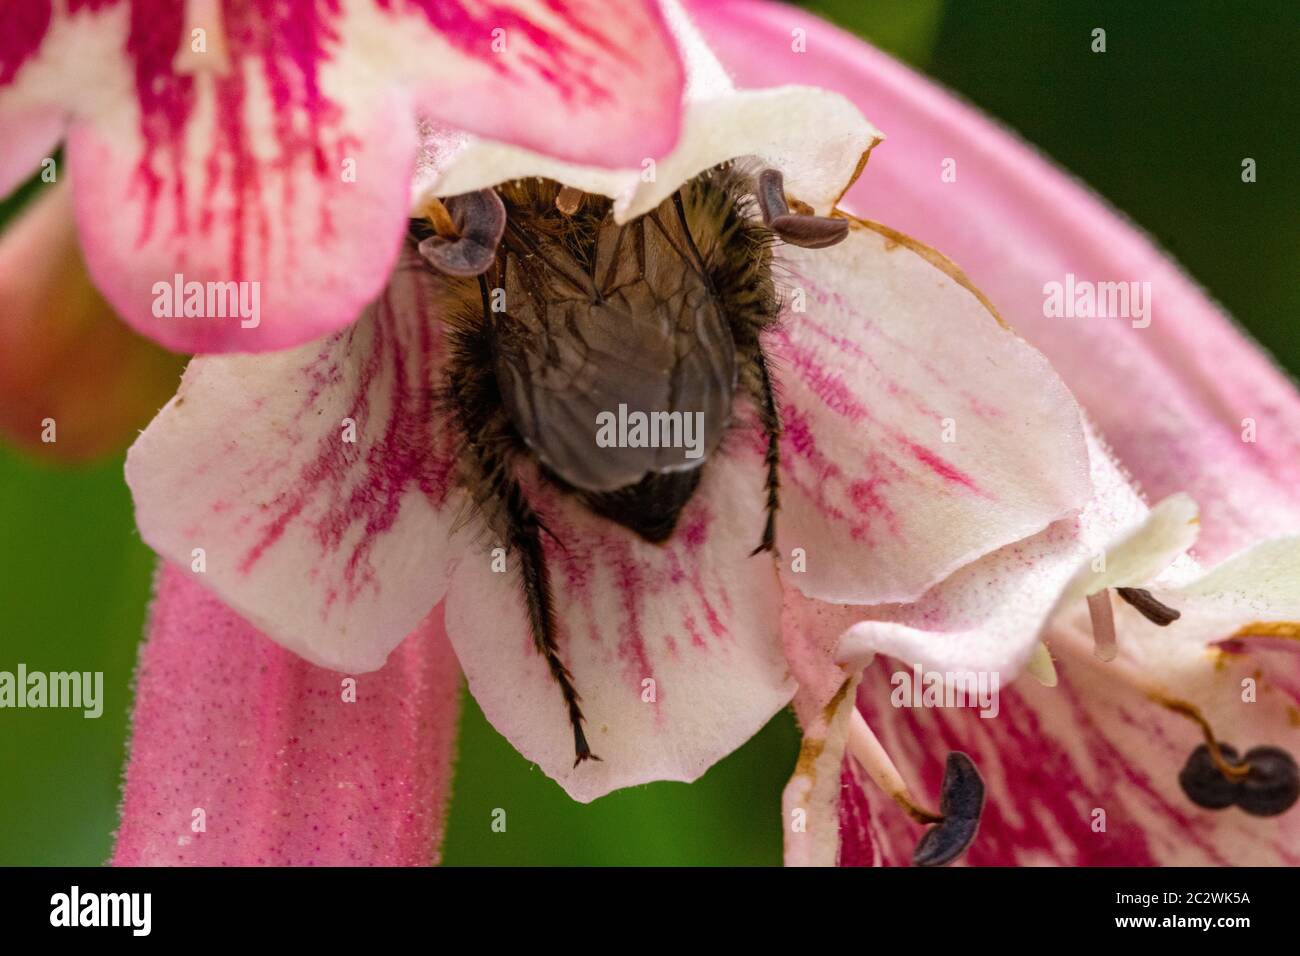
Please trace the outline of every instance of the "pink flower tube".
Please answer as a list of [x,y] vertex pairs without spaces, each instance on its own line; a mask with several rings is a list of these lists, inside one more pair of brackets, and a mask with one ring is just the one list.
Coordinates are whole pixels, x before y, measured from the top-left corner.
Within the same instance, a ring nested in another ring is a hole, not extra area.
[[127,769],[122,817],[113,859],[115,865],[426,865],[436,863],[450,781],[459,699],[459,670],[438,616],[432,617],[395,652],[387,668],[372,674],[350,676],[315,667],[268,640],[179,569],[162,567],[139,670],[131,760]]

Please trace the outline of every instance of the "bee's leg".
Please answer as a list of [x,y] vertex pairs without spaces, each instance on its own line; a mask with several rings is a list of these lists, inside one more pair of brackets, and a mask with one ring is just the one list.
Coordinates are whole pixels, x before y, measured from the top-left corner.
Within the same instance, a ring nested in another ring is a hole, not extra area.
[[551,678],[559,686],[573,731],[573,767],[585,760],[600,760],[591,750],[582,731],[582,710],[573,676],[560,658],[556,644],[555,601],[551,589],[550,573],[542,547],[542,523],[524,495],[524,490],[510,472],[504,460],[491,460],[490,456],[476,464],[482,481],[480,487],[495,498],[494,509],[485,509],[485,514],[496,514],[495,529],[509,553],[519,555],[519,577],[524,589],[524,601],[528,609],[528,622],[533,634],[533,643],[551,671]]
[[447,397],[466,437],[458,458],[461,480],[490,531],[519,561],[519,574],[533,639],[564,699],[574,736],[575,766],[586,759],[600,759],[591,752],[583,730],[584,717],[571,673],[559,657],[553,594],[540,536],[546,530],[509,466],[517,441],[507,415],[501,405],[490,365],[482,362],[484,343],[469,334],[457,341],[453,338]]
[[760,421],[767,439],[767,446],[764,460],[766,468],[766,520],[760,543],[750,554],[775,551],[776,514],[779,508],[779,489],[780,443],[782,428],[778,402],[775,393],[768,359],[760,343],[756,341],[746,350],[750,353],[742,374],[745,386],[758,408]]

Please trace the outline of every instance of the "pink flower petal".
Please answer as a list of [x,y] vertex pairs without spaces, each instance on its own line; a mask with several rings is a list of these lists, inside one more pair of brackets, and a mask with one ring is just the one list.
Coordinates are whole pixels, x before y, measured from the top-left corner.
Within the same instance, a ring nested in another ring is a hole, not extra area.
[[671,541],[651,546],[618,526],[537,485],[528,494],[563,547],[545,539],[560,627],[560,650],[582,698],[588,741],[599,760],[575,766],[573,737],[562,698],[530,636],[518,582],[507,573],[493,573],[490,553],[468,553],[459,563],[446,601],[446,625],[475,698],[495,727],[575,799],[586,802],[621,787],[657,780],[692,781],[759,730],[794,693],[779,641],[780,588],[771,557],[749,554],[764,523],[761,458],[739,451],[711,462]]
[[494,0],[485,4],[430,0],[372,0],[385,23],[363,26],[385,38],[384,56],[393,56],[415,92],[419,112],[434,120],[483,137],[512,144],[569,162],[600,166],[639,166],[645,159],[661,156],[675,145],[679,133],[684,70],[674,37],[657,0],[630,0],[612,10],[604,0]]
[[[433,618],[416,629],[381,671],[355,678],[317,668],[273,644],[197,584],[185,569],[163,566],[138,675],[133,736],[113,863],[122,865],[426,865],[436,862],[450,780],[459,694],[457,665],[445,636]],[[354,701],[348,702],[346,680],[354,681]]]
[[[1183,490],[1200,502],[1205,516],[1199,553],[1214,561],[1275,529],[1300,527],[1300,398],[1292,384],[1171,261],[1099,199],[1028,148],[940,89],[868,45],[798,10],[743,0],[688,4],[701,29],[742,86],[763,86],[790,81],[815,84],[847,95],[891,136],[873,155],[869,169],[846,199],[853,209],[932,243],[959,262],[1015,328],[1049,357],[1128,469],[1155,499]],[[1044,316],[1044,284],[1064,281],[1067,274],[1091,281],[1149,281],[1154,305],[1149,328],[1134,328],[1130,319],[1069,319]],[[794,28],[805,30],[807,54],[792,53],[789,37]],[[941,162],[956,159],[957,182],[940,182]],[[1242,440],[1247,418],[1254,421],[1257,441]]]
[[[76,187],[78,217],[91,274],[127,323],[171,348],[186,351],[260,351],[297,345],[345,326],[382,287],[402,239],[415,151],[415,112],[573,160],[625,165],[669,150],[678,133],[683,68],[656,4],[631,3],[617,20],[593,16],[589,5],[499,2],[487,7],[425,2],[195,2],[107,0],[57,10],[40,0],[26,9],[0,48],[0,135],[17,150],[0,168],[0,185],[11,184],[49,148],[65,120],[69,123],[67,158]],[[178,275],[195,284],[242,282],[246,303],[237,313],[214,300],[194,309],[159,299]],[[192,31],[205,30],[201,51]]]
[[[407,186],[415,140],[407,106],[399,97],[358,106],[354,114],[331,125],[329,142],[285,150],[273,162],[258,162],[243,130],[219,130],[219,125],[246,108],[265,117],[267,103],[241,105],[239,98],[256,94],[241,91],[232,103],[206,101],[200,105],[212,124],[194,135],[214,145],[202,152],[165,141],[153,144],[81,123],[71,129],[67,153],[74,186],[77,219],[91,276],[125,321],[138,331],[179,352],[255,352],[296,346],[348,325],[380,291],[394,263],[407,222]],[[158,164],[142,173],[141,152]],[[354,162],[356,181],[342,178]]]
[[205,565],[195,576],[241,614],[280,643],[318,665],[352,671],[374,670],[442,597],[458,495],[453,495],[453,437],[435,408],[432,386],[441,368],[444,326],[438,319],[437,281],[410,247],[384,296],[352,327],[321,343],[264,356],[195,358],[184,376],[178,393],[132,447],[126,465],[142,538],[163,556],[187,569]]
[[771,342],[783,408],[781,548],[804,550],[807,569],[790,578],[804,593],[821,600],[872,603],[912,600],[959,567],[1003,545],[1035,533],[1085,503],[1090,494],[1086,449],[1078,407],[1043,357],[1004,327],[960,275],[891,231],[856,224],[845,242],[824,250],[780,249],[778,262],[788,314]]

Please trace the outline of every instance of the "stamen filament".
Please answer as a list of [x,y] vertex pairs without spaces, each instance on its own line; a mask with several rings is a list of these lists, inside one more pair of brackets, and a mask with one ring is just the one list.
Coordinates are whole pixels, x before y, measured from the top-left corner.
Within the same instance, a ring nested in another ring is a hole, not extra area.
[[461,235],[445,205],[437,197],[429,196],[417,212],[417,216],[427,219],[439,237],[449,240],[457,239]]
[[1249,766],[1232,764],[1224,756],[1208,720],[1196,705],[1172,695],[1137,671],[1132,663],[1120,658],[1107,672],[1119,677],[1153,701],[1170,711],[1191,720],[1200,727],[1212,760],[1219,771],[1229,779],[1241,779],[1249,773]]
[[1094,654],[1100,660],[1107,662],[1114,661],[1118,654],[1118,648],[1113,611],[1108,590],[1103,590],[1087,597],[1087,602],[1090,615],[1094,640]]
[[1221,774],[1230,779],[1238,779],[1246,777],[1250,771],[1248,764],[1232,764],[1224,757],[1219,744],[1208,721],[1196,706],[1188,702],[1153,693],[1152,699],[1171,711],[1191,719],[1200,726],[1212,760]]
[[848,750],[877,785],[901,807],[915,821],[922,824],[941,823],[945,818],[941,815],[923,808],[910,792],[899,771],[859,711],[855,707],[850,717],[848,740]]

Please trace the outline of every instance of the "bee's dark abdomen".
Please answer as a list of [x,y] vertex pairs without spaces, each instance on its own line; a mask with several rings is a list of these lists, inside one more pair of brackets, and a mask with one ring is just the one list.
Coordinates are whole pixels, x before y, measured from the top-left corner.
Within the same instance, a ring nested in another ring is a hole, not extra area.
[[593,512],[625,527],[651,543],[661,544],[672,536],[682,511],[691,498],[701,478],[702,469],[696,468],[688,470],[647,474],[640,482],[611,492],[585,493],[579,495],[586,506]]

